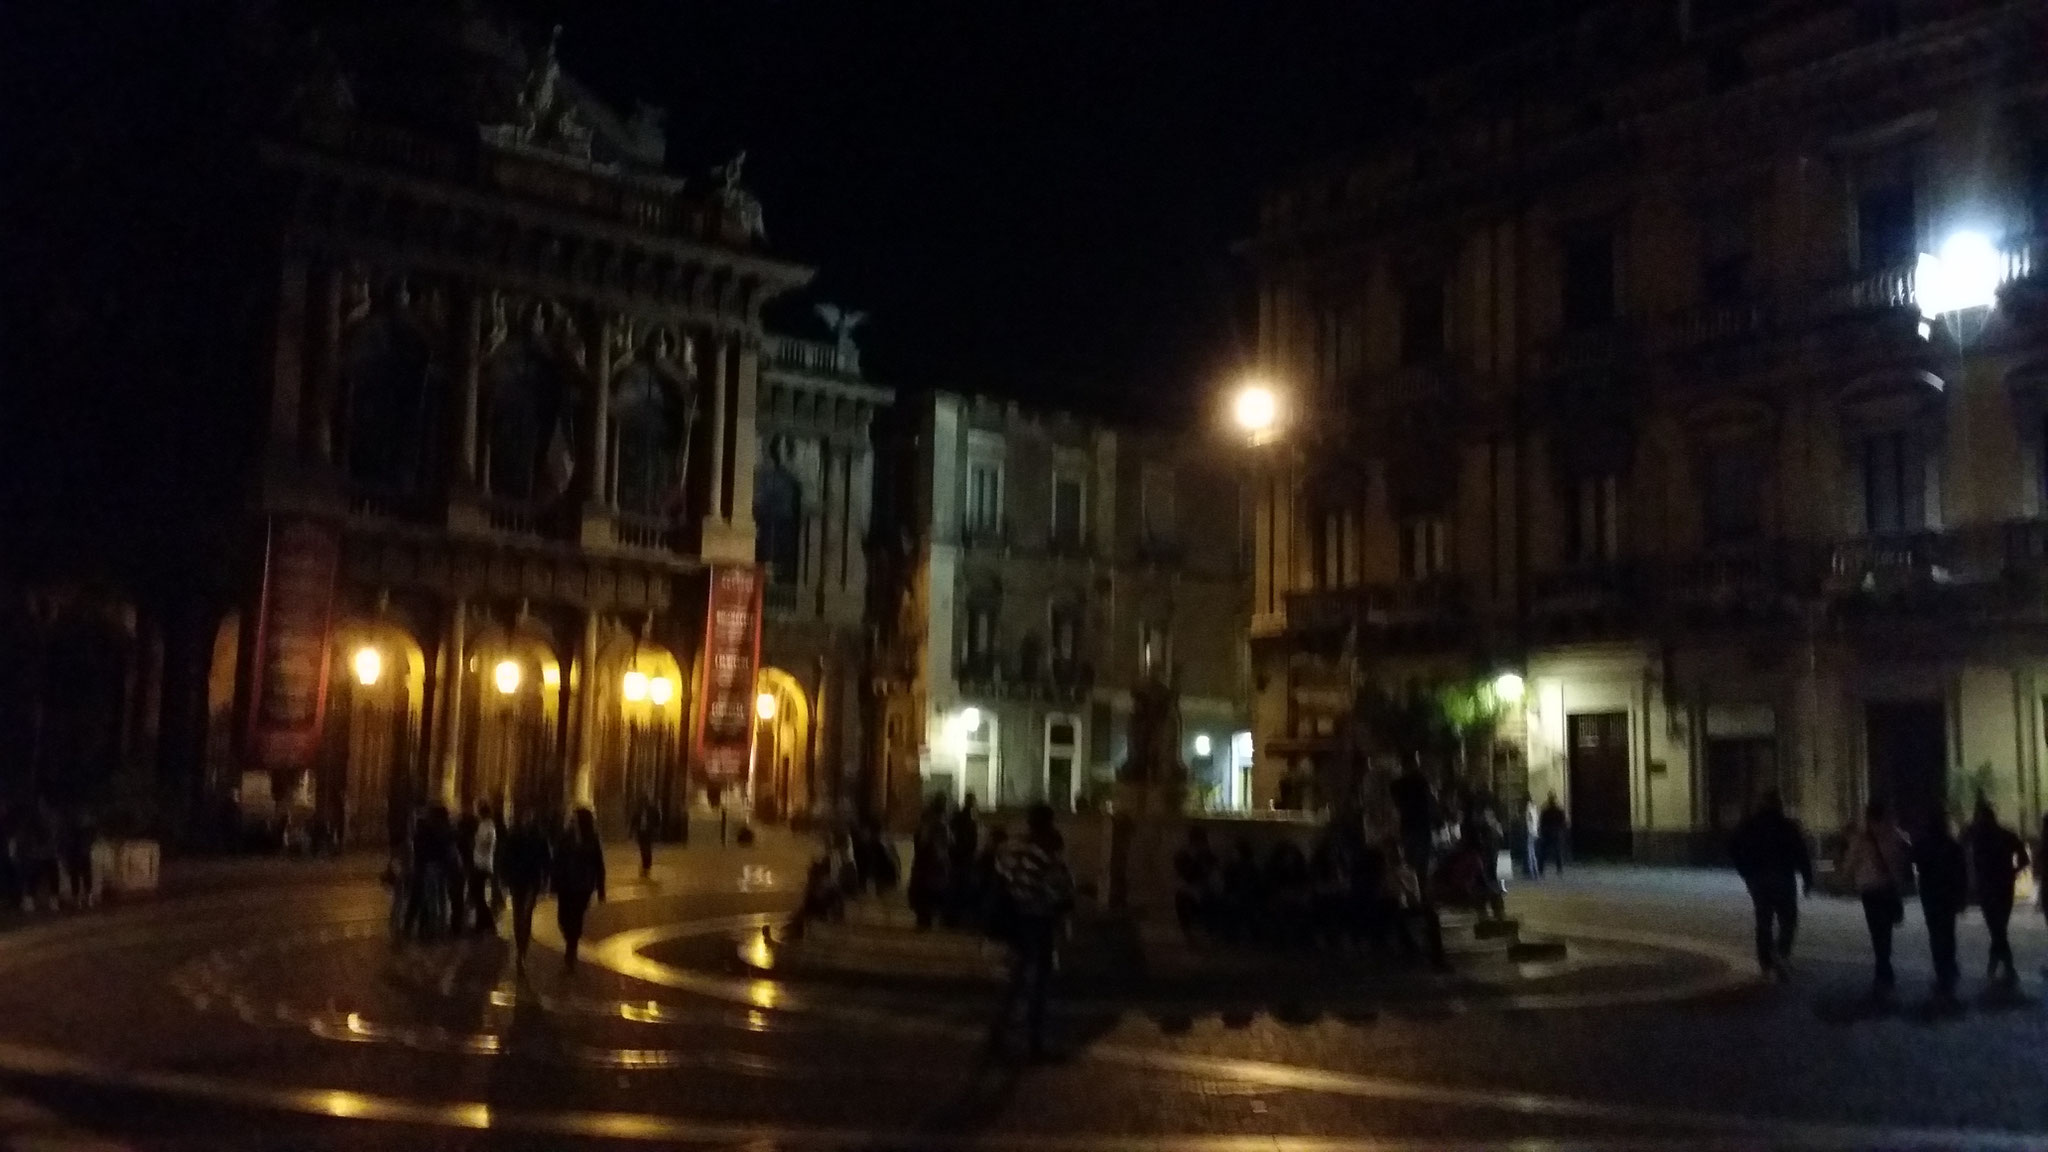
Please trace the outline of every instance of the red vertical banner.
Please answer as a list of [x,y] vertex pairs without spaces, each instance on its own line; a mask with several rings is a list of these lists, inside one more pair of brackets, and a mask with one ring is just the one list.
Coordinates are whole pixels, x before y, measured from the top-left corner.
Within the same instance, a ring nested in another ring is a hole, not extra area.
[[276,517],[268,527],[257,619],[248,747],[253,767],[275,771],[301,770],[312,767],[318,747],[327,686],[333,603],[340,562],[340,538],[333,526],[305,517]]
[[698,697],[700,710],[696,756],[704,784],[729,788],[745,781],[754,717],[754,697],[759,648],[762,587],[758,567],[723,566],[712,569],[706,614],[704,686]]

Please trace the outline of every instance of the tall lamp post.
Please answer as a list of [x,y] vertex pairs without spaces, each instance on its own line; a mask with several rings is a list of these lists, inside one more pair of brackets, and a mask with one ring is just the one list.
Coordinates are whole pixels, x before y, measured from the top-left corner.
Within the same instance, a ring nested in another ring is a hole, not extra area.
[[[1280,389],[1267,379],[1253,374],[1240,382],[1230,397],[1230,421],[1253,452],[1247,469],[1251,480],[1252,497],[1249,529],[1252,535],[1253,602],[1251,616],[1257,617],[1265,606],[1260,602],[1258,573],[1262,563],[1265,567],[1267,587],[1272,589],[1279,576],[1273,560],[1278,549],[1267,547],[1269,536],[1277,536],[1279,498],[1268,458],[1281,438],[1285,422],[1284,402]],[[1259,505],[1270,497],[1272,505],[1265,518],[1265,532],[1261,531]],[[1291,731],[1293,725],[1291,685],[1286,690],[1287,725]],[[1253,802],[1249,786],[1243,801],[1248,808]]]

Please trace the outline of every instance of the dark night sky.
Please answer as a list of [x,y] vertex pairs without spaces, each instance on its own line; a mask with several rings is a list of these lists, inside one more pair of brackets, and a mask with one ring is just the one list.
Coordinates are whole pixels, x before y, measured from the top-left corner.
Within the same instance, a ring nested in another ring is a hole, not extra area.
[[1364,0],[1067,0],[1035,4],[942,0],[522,0],[513,10],[541,24],[563,22],[565,66],[622,108],[639,97],[668,107],[671,165],[689,174],[745,146],[750,183],[763,199],[772,248],[820,268],[815,294],[871,312],[863,337],[870,374],[891,383],[986,391],[1131,418],[1175,418],[1244,359],[1250,348],[1248,276],[1229,246],[1250,230],[1260,184],[1311,158],[1368,141],[1402,116],[1403,75],[1419,60],[1486,35],[1470,0],[1379,4]]

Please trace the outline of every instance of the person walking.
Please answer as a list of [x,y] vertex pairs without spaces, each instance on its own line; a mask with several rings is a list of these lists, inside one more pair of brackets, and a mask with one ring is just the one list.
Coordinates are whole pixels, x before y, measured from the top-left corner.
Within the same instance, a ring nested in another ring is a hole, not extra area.
[[650,878],[654,857],[654,845],[661,828],[661,813],[651,797],[643,795],[635,807],[631,824],[631,831],[639,851],[641,880]]
[[24,893],[23,907],[32,912],[39,904],[52,912],[58,909],[60,898],[60,877],[58,835],[56,817],[47,803],[37,801],[27,811],[14,836],[14,854]]
[[1532,794],[1525,799],[1521,824],[1523,838],[1522,847],[1523,867],[1526,878],[1533,880],[1540,878],[1540,820],[1541,810],[1535,798]]
[[587,912],[593,895],[602,903],[606,896],[605,868],[602,845],[597,834],[593,813],[588,807],[578,807],[553,860],[553,884],[556,896],[558,924],[565,944],[565,967],[573,972],[577,963],[579,945]]
[[946,870],[947,877],[946,912],[949,923],[956,925],[971,918],[981,896],[973,890],[974,865],[979,853],[981,833],[977,797],[973,792],[967,792],[960,807],[947,822],[949,852]]
[[1773,788],[1762,795],[1756,809],[1735,828],[1730,841],[1731,858],[1751,897],[1755,920],[1755,944],[1761,975],[1767,980],[1784,980],[1797,929],[1799,897],[1812,894],[1813,867],[1804,829],[1784,813],[1781,795]]
[[1968,884],[1964,849],[1951,833],[1945,813],[1932,817],[1912,845],[1912,855],[1935,975],[1933,994],[1936,1006],[1953,1007],[1959,975],[1956,941],[1956,922],[1967,900]]
[[931,797],[914,833],[912,861],[906,895],[918,929],[923,931],[931,928],[943,905],[950,901],[947,878],[951,859],[945,796]]
[[522,970],[530,942],[535,905],[548,883],[552,865],[552,852],[548,836],[531,814],[524,814],[499,842],[496,869],[509,898],[516,966]]
[[2014,889],[2019,872],[2030,864],[2026,845],[2017,834],[2000,823],[1989,801],[1980,796],[1966,838],[1970,871],[1977,899],[1990,939],[1986,980],[1992,982],[2016,983],[2018,977],[2007,932],[2014,903]]
[[59,844],[69,901],[74,908],[85,908],[93,902],[95,891],[93,863],[93,847],[98,835],[96,823],[90,810],[82,804],[71,810],[60,829]]
[[1439,970],[1448,969],[1448,963],[1442,941],[1441,922],[1435,900],[1435,839],[1438,829],[1438,801],[1435,788],[1417,763],[1411,762],[1400,776],[1389,784],[1390,799],[1396,811],[1403,860],[1412,872],[1415,882],[1413,913],[1423,932],[1423,944],[1429,964]]
[[1902,892],[1910,876],[1909,843],[1890,818],[1883,800],[1870,801],[1862,824],[1851,833],[1844,858],[1843,869],[1858,892],[1872,944],[1874,965],[1872,999],[1881,1001],[1889,998],[1897,982],[1892,963],[1892,933],[1904,914]]
[[1564,873],[1566,841],[1569,829],[1568,819],[1555,793],[1550,793],[1538,817],[1538,871],[1540,876],[1546,867],[1554,867],[1561,878]]
[[998,872],[1009,903],[1010,979],[988,1038],[991,1049],[1003,1046],[1014,1011],[1020,1003],[1024,1006],[1030,1056],[1036,1058],[1044,1056],[1044,1014],[1057,941],[1074,899],[1074,880],[1063,855],[1063,840],[1055,826],[1052,808],[1041,802],[1029,808],[1025,836],[998,860]]
[[497,905],[497,863],[501,826],[488,801],[478,800],[475,811],[475,827],[471,833],[468,866],[468,890],[473,926],[477,932],[495,934]]

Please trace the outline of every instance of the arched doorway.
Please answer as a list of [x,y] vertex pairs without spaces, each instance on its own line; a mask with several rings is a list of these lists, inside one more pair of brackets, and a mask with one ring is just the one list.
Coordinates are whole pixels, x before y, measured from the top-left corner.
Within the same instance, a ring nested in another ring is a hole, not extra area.
[[549,644],[530,631],[509,632],[497,631],[482,635],[466,670],[464,689],[469,727],[456,799],[466,807],[484,799],[509,818],[528,812],[538,814],[545,824],[563,816],[564,789],[560,777],[561,666]]
[[779,668],[763,667],[758,674],[754,747],[754,809],[757,819],[778,820],[808,809],[812,796],[810,749],[811,708],[807,695],[795,677]]
[[600,671],[590,690],[598,729],[592,745],[597,761],[579,792],[583,803],[591,805],[607,833],[623,835],[640,803],[652,802],[660,813],[663,830],[672,832],[680,826],[683,805],[682,768],[684,722],[689,684],[673,654],[659,645],[637,642],[621,634],[605,649],[597,665]]
[[418,762],[419,720],[424,692],[425,658],[415,638],[389,621],[350,622],[337,629],[329,678],[329,709],[321,759],[321,808],[340,843],[360,847],[389,845],[404,833],[411,809],[426,798]]

